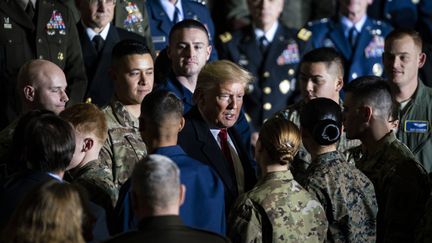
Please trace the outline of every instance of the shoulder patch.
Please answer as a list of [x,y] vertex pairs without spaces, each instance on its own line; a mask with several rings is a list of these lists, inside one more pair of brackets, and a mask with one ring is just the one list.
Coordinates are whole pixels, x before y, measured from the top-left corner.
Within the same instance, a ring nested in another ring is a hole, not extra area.
[[232,38],[232,36],[230,32],[226,32],[220,35],[219,36],[220,40],[224,43],[229,42]]
[[312,34],[312,32],[304,28],[300,29],[300,30],[297,35],[298,38],[304,41],[308,41]]

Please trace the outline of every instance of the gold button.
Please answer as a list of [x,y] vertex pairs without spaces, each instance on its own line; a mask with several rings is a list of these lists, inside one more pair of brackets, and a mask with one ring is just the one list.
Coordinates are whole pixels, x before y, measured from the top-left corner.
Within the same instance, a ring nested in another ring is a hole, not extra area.
[[266,93],[267,95],[271,93],[271,88],[269,87],[264,87],[263,91],[265,95]]
[[295,72],[294,69],[289,69],[288,72],[289,75],[294,75]]
[[271,103],[265,103],[263,106],[264,109],[266,110],[270,110],[272,107]]
[[270,77],[270,73],[267,71],[263,73],[263,77],[266,78]]
[[89,97],[85,100],[85,103],[90,104],[92,103],[92,99],[93,98]]

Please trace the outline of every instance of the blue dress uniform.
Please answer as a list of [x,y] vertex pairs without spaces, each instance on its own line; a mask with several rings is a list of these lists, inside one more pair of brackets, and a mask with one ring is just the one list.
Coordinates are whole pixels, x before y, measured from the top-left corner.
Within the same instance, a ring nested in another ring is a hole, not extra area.
[[356,44],[353,49],[348,39],[344,34],[345,30],[340,18],[324,19],[308,23],[308,27],[312,34],[312,43],[315,48],[324,47],[332,47],[341,53],[345,60],[345,74],[344,81],[348,82],[358,77],[366,75],[371,75],[382,76],[383,72],[382,55],[384,51],[384,46],[385,36],[392,30],[391,26],[381,21],[378,21],[367,17],[360,33],[358,33]]
[[384,20],[388,22],[396,28],[407,28],[416,29],[423,34],[427,36],[428,41],[432,41],[431,34],[432,36],[432,1],[428,0],[396,0],[398,1],[390,0],[374,0],[372,4],[368,8],[368,15],[376,19],[380,19]]
[[[146,5],[149,18],[149,22],[151,30],[152,39],[156,52],[158,52],[165,48],[168,44],[168,39],[170,31],[174,24],[167,15],[162,6],[159,0],[147,0]],[[215,32],[214,24],[211,18],[210,12],[206,6],[196,1],[186,0],[181,0],[183,11],[184,19],[194,19],[199,21],[204,24],[207,28],[210,36],[211,43]],[[217,54],[215,49],[213,48],[210,59],[215,61],[217,58]]]
[[221,58],[232,60],[252,73],[257,79],[249,85],[247,93],[244,100],[244,109],[249,118],[252,129],[258,130],[267,118],[271,117],[274,113],[283,109],[288,105],[294,103],[294,99],[296,87],[296,76],[298,65],[301,59],[302,55],[311,49],[311,43],[309,40],[311,33],[305,29],[297,30],[288,28],[279,23],[273,40],[269,45],[264,56],[260,52],[259,45],[255,35],[253,27],[249,26],[232,33],[227,32],[220,36],[221,45],[219,52]]

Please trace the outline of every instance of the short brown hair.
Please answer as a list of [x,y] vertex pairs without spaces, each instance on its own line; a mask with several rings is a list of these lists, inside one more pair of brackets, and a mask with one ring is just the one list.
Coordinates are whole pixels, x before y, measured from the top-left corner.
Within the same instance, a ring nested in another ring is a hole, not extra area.
[[396,29],[389,33],[385,39],[385,46],[387,46],[389,42],[391,42],[397,39],[400,39],[406,36],[408,36],[412,38],[414,42],[415,46],[417,46],[421,52],[422,48],[423,42],[421,37],[419,33],[416,31],[412,29],[408,29],[400,28],[401,29]]
[[73,106],[67,108],[60,113],[60,117],[70,122],[78,132],[85,133],[85,134],[92,133],[99,139],[101,143],[104,143],[107,138],[108,134],[108,130],[107,123],[104,113],[94,104],[83,103],[81,104],[77,104]]

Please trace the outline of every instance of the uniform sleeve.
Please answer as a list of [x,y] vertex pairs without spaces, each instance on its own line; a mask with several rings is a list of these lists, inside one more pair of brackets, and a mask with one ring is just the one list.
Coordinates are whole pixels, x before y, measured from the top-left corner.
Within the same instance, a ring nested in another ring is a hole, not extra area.
[[233,242],[263,242],[261,221],[261,217],[258,211],[254,206],[250,199],[245,198],[245,199],[239,201],[231,212],[229,220],[229,224],[228,235]]
[[64,72],[66,76],[68,86],[67,88],[69,99],[68,105],[78,104],[82,102],[87,88],[87,81],[85,69],[82,54],[82,50],[80,44],[78,33],[74,21],[72,12],[68,8],[68,23],[69,35],[67,39],[67,47],[66,60],[65,65]]
[[[108,138],[101,149],[100,153],[99,154],[99,159],[101,163],[101,167],[103,167],[105,171],[107,171],[111,172],[111,179],[112,177],[114,182],[113,167],[113,155],[111,147],[112,147],[112,142],[111,144],[110,138]],[[113,183],[116,184],[116,182]]]
[[382,220],[381,227],[384,231],[380,234],[385,236],[384,242],[413,242],[415,227],[417,226],[424,211],[425,204],[430,192],[426,176],[421,174],[417,166],[415,166],[414,161],[409,161],[410,163],[403,163],[406,164],[414,164],[398,168],[396,174],[387,180],[388,185],[381,198],[381,200],[385,200],[382,204],[385,209],[383,215],[381,215]]

